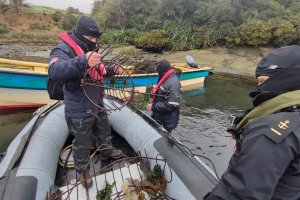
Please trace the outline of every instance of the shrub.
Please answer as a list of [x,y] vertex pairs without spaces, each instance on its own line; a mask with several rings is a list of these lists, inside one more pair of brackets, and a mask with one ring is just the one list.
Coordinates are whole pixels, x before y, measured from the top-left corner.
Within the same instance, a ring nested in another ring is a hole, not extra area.
[[249,20],[245,22],[239,27],[239,33],[241,37],[242,44],[248,45],[251,46],[257,46],[264,45],[268,44],[272,36],[271,32],[271,28],[270,24],[265,22],[261,20]]
[[124,42],[124,36],[123,36],[121,31],[119,30],[107,30],[109,31],[105,31],[102,35],[100,39],[100,42],[108,44],[123,44]]
[[48,24],[41,22],[33,22],[35,23],[31,23],[29,27],[31,28],[29,29],[38,30],[49,30],[51,29],[51,25],[49,24]]
[[120,30],[111,30],[104,32],[100,39],[101,41],[102,42],[108,44],[135,44],[135,39],[139,37],[141,33],[136,29],[134,28],[130,29]]
[[223,45],[227,47],[232,47],[238,44],[239,38],[239,36],[238,29],[235,27],[229,22],[225,23],[224,23],[217,27],[211,32],[209,36],[210,40],[213,45]]
[[191,40],[193,33],[193,23],[192,25],[191,21],[185,20],[181,21],[170,20],[166,21],[165,21],[163,26],[166,31],[167,36],[169,37],[172,45],[172,48],[175,50],[183,50],[192,49],[193,45],[191,41]]
[[78,17],[72,14],[67,14],[63,17],[62,28],[65,30],[70,30],[74,27],[75,27],[77,19],[78,19]]
[[4,34],[9,32],[7,26],[5,24],[1,24],[0,22],[0,34]]
[[128,26],[127,24],[127,28],[135,28],[141,31],[143,31],[145,28],[144,29],[146,17],[144,15],[138,14],[139,15],[134,15],[130,20]]
[[121,48],[120,53],[121,54],[131,56],[136,56],[137,54],[137,49],[133,46],[128,46],[130,47],[125,47]]
[[54,22],[58,22],[62,19],[63,15],[64,14],[60,11],[55,11],[52,15],[52,19]]
[[276,47],[284,46],[287,45],[291,42],[296,38],[297,38],[297,34],[296,30],[293,25],[289,21],[285,20],[278,19],[274,19],[269,22],[272,25],[270,25],[272,28],[272,33],[271,44]]
[[147,31],[157,29],[161,29],[163,25],[163,24],[160,18],[158,17],[150,17],[146,19],[145,24],[145,30]]
[[194,48],[199,49],[200,49],[207,45],[208,32],[206,28],[202,27],[199,28],[193,32],[193,34],[191,39],[191,43],[192,43]]
[[145,33],[140,37],[135,40],[135,43],[138,48],[141,48],[145,50],[145,51],[156,52],[161,53],[163,50],[170,49],[171,44],[169,39],[166,34],[164,30],[158,29],[157,30],[153,30],[149,32]]

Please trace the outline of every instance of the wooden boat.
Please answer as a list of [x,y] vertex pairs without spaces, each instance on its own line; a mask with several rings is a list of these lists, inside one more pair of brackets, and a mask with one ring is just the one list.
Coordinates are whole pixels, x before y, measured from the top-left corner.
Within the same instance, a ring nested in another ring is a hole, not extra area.
[[[53,102],[49,98],[46,88],[46,84],[48,68],[48,65],[43,63],[30,62],[2,59],[0,57],[0,109],[5,109],[29,107],[39,107],[45,104]],[[197,69],[193,68],[188,68],[180,67],[177,63],[174,67],[182,70],[182,73],[178,74],[178,77],[182,85],[182,90],[191,90],[203,87],[205,77],[209,75],[210,68],[205,67]],[[147,86],[155,85],[159,76],[155,73],[152,74],[131,74],[132,79],[135,86],[139,91],[144,92]]]
[[[159,166],[162,172],[166,184],[163,190],[159,194],[162,199],[174,199],[185,200],[202,199],[204,195],[210,191],[217,182],[215,175],[199,157],[194,155],[177,140],[166,132],[162,127],[141,111],[129,107],[125,107],[115,112],[110,113],[109,117],[109,121],[112,128],[120,136],[125,139],[140,159],[135,158],[128,162],[128,157],[114,162],[108,170],[103,170],[102,173],[96,173],[91,177],[94,182],[93,186],[87,190],[76,181],[76,176],[73,180],[69,180],[71,177],[70,169],[65,173],[58,172],[62,167],[58,164],[62,154],[63,149],[70,144],[67,127],[64,117],[64,105],[59,102],[51,106],[47,105],[39,109],[32,119],[11,143],[2,159],[0,158],[0,200],[6,200],[10,199],[19,200],[62,199],[96,199],[96,195],[106,187],[106,184],[115,185],[111,190],[111,199],[138,199],[132,197],[132,191],[128,192],[128,188],[134,187],[135,181],[144,179],[146,172],[141,168],[149,165],[149,169],[153,169],[154,166]],[[140,189],[139,192],[145,192],[144,199],[151,199],[145,190],[141,189],[141,185],[134,190]],[[94,169],[101,164],[94,160],[90,162]],[[63,182],[59,179],[64,177],[68,180]]]

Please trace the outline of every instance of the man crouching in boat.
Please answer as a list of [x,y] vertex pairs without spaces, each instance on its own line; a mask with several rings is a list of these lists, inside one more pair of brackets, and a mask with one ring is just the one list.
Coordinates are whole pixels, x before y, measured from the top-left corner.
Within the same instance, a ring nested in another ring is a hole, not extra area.
[[[96,48],[96,41],[101,35],[99,27],[94,19],[84,16],[77,20],[76,29],[67,33],[63,33],[58,36],[64,41],[53,49],[50,54],[49,73],[49,79],[64,81],[63,91],[65,107],[65,117],[69,131],[75,138],[73,142],[73,155],[75,162],[75,166],[81,181],[86,179],[89,175],[90,166],[88,164],[90,156],[90,149],[94,142],[92,138],[96,138],[96,146],[104,145],[111,146],[111,129],[108,120],[107,114],[103,112],[92,103],[85,94],[81,85],[81,79],[84,76],[86,67],[93,67],[99,65],[101,58],[101,53],[93,52]],[[98,105],[103,105],[103,94],[104,90],[91,86],[85,90],[92,95],[96,96]],[[115,150],[101,151],[100,158],[104,160],[111,157],[116,159],[122,157],[122,152]],[[112,67],[104,67],[102,64],[102,68],[99,72],[101,76],[108,74],[113,74],[117,71]],[[92,179],[83,182],[83,186],[88,187],[92,186]]]
[[180,91],[181,86],[174,69],[171,69],[171,64],[167,60],[163,60],[158,63],[156,69],[159,75],[158,83],[151,92],[152,98],[151,96],[150,102],[147,106],[147,111],[153,111],[152,117],[158,122],[170,133],[176,128],[179,120],[180,106],[180,97],[181,89]]
[[236,150],[231,159],[228,168],[215,188],[204,198],[205,200],[228,199],[250,199],[265,200],[269,199],[292,200],[300,199],[300,83],[299,79],[300,69],[300,47],[295,45],[277,49],[261,60],[256,69],[256,75],[258,82],[257,90],[249,94],[253,99],[254,108],[244,116],[236,126],[233,132],[236,139]]

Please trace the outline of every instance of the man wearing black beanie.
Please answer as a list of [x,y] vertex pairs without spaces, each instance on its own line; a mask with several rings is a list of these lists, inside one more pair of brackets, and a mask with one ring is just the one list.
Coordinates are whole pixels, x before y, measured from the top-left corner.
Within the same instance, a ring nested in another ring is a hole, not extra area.
[[180,106],[181,86],[174,69],[171,69],[171,64],[166,60],[162,60],[157,63],[156,71],[158,72],[158,82],[151,92],[152,98],[147,106],[147,110],[153,112],[152,117],[158,122],[170,133],[176,128],[179,120]]
[[[74,137],[72,151],[78,176],[84,187],[89,188],[92,184],[92,178],[88,179],[90,168],[89,164],[90,152],[90,148],[94,145],[97,147],[105,145],[107,150],[112,145],[111,140],[111,129],[109,125],[107,114],[92,103],[86,95],[86,93],[93,95],[97,105],[102,105],[103,101],[104,89],[93,86],[87,86],[84,91],[81,85],[81,80],[90,69],[101,68],[100,72],[102,77],[105,75],[114,75],[117,71],[113,66],[109,67],[103,67],[101,60],[101,54],[94,52],[97,40],[101,35],[100,29],[95,20],[90,17],[84,16],[77,21],[75,30],[65,33],[58,34],[63,42],[55,47],[51,52],[48,72],[49,76],[48,83],[58,82],[62,84],[63,95],[56,95],[56,90],[50,88],[51,84],[47,84],[50,98],[58,100],[64,99],[65,109],[65,118],[70,132]],[[116,159],[123,155],[120,151],[114,149],[112,150],[101,151],[100,156],[101,161],[112,157]]]
[[296,45],[276,49],[261,60],[257,66],[256,75],[258,81],[258,85],[255,91],[251,92],[249,96],[253,98],[253,108],[235,124],[235,128],[230,130],[236,140],[236,150],[230,161],[229,166],[219,182],[212,191],[204,198],[205,200],[226,199],[286,199],[300,199],[300,92],[300,82],[299,78],[300,70],[300,47]]

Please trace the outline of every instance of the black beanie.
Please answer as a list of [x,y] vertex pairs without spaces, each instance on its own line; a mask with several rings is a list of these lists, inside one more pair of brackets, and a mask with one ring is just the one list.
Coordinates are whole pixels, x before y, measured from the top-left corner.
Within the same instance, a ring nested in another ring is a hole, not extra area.
[[263,102],[271,99],[281,94],[292,91],[300,89],[300,83],[299,79],[300,69],[300,47],[296,45],[292,45],[276,49],[269,54],[260,61],[257,67],[256,72],[256,76],[268,76],[269,78],[257,86],[257,88],[249,94],[253,99],[253,105],[256,106],[260,105]]
[[157,65],[156,70],[157,70],[159,74],[164,73],[171,69],[171,65],[169,61],[165,60],[161,60],[161,61],[157,63]]
[[101,36],[100,29],[98,25],[95,20],[90,17],[86,16],[83,16],[79,18],[76,24],[76,27],[75,32],[79,35],[84,35],[91,36],[97,38],[99,38]]
[[276,49],[270,53],[259,62],[256,69],[256,77],[261,76],[267,76],[271,77],[275,75],[278,72],[285,68],[288,68],[295,65],[300,64],[300,47],[296,45],[291,45],[293,46],[288,46]]

